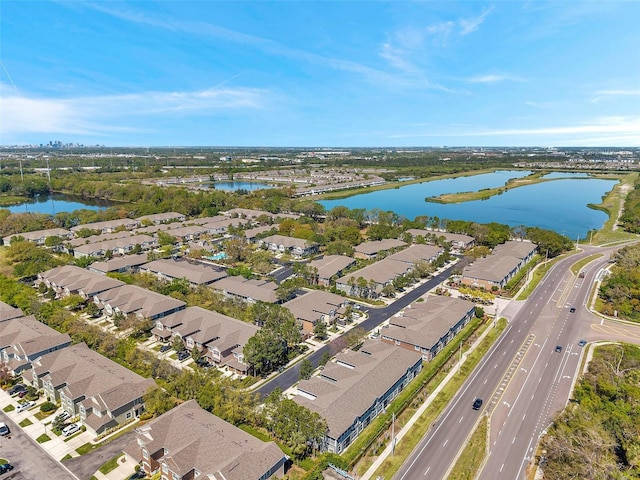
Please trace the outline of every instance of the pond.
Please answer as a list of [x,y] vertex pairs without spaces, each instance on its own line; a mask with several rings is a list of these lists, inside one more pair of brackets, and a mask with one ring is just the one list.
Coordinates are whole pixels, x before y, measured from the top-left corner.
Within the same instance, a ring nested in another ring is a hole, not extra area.
[[425,198],[447,193],[474,191],[504,185],[508,179],[525,176],[531,172],[517,172],[501,171],[488,174],[427,182],[353,196],[344,199],[320,201],[328,211],[339,204],[350,208],[378,209],[386,211],[393,211],[409,219],[419,216],[438,217],[442,219],[463,220],[485,223],[496,222],[513,226],[534,226],[556,231],[572,239],[585,238],[589,230],[601,228],[608,217],[606,213],[589,208],[587,204],[599,204],[604,196],[614,187],[616,180],[597,179],[586,177],[582,178],[574,176],[512,189],[489,199],[452,204],[425,203]]
[[30,201],[8,207],[2,207],[11,211],[11,213],[37,213],[53,215],[63,212],[69,212],[80,209],[97,210],[103,210],[115,205],[113,202],[88,199],[62,194],[52,194],[50,195],[41,195],[34,198]]

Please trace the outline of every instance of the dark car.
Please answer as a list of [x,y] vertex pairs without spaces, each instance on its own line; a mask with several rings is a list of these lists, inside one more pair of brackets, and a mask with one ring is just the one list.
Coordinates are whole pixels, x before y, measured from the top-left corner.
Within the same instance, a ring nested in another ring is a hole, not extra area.
[[560,353],[562,352],[562,346],[559,345],[555,347],[555,352]]
[[575,307],[571,307],[570,309],[570,313],[574,313],[576,310],[576,308]]
[[16,384],[18,385],[14,385],[9,391],[10,396],[11,395],[14,395],[22,391],[26,391],[27,389],[25,385],[23,384]]
[[479,398],[476,398],[473,403],[471,407],[475,410],[479,410],[481,407],[483,403],[483,400]]
[[162,353],[169,351],[171,349],[171,345],[167,345],[162,345],[159,350]]
[[179,361],[183,361],[189,358],[190,357],[190,353],[186,350],[181,350],[183,351],[178,352],[177,357]]
[[3,474],[13,469],[14,468],[10,463],[6,463],[4,464],[0,464],[0,474]]
[[23,390],[18,392],[18,396],[19,398],[23,398],[27,393],[27,390]]

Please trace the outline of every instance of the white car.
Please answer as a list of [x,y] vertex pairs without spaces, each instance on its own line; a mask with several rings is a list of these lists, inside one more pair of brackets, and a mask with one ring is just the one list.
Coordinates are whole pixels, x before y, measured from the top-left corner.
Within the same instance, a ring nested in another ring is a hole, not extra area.
[[62,434],[65,436],[69,436],[79,431],[81,427],[79,423],[74,423],[67,426],[62,430]]
[[18,405],[16,408],[16,412],[19,413],[20,413],[29,409],[36,405],[37,404],[33,401],[29,401]]

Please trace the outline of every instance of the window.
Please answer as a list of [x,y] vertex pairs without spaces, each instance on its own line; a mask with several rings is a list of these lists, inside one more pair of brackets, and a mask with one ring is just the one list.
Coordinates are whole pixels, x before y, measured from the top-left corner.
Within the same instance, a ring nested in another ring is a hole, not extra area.
[[127,412],[126,415],[126,419],[130,419],[132,418],[132,414],[131,412]]
[[148,456],[148,451],[146,449],[142,449],[142,454],[144,459],[148,459],[149,455]]

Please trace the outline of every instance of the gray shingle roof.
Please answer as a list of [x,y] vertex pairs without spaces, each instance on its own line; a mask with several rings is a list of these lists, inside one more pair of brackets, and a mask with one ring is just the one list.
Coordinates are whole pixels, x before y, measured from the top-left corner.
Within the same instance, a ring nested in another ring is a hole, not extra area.
[[402,247],[408,244],[398,239],[383,239],[383,240],[363,242],[355,247],[355,253],[361,253],[365,255],[372,255],[376,254],[381,251],[385,251],[394,248]]
[[[337,438],[353,424],[357,417],[362,415],[412,367],[423,360],[420,353],[396,347],[378,340],[368,340],[358,352],[350,351],[338,354],[335,362],[327,363],[321,375],[300,382],[298,390],[315,397],[314,401],[300,395],[294,396],[295,401],[318,413],[326,419],[331,437]],[[352,369],[344,365],[352,365]]]
[[22,356],[30,356],[52,348],[58,347],[71,343],[71,337],[67,334],[63,334],[40,322],[32,316],[26,317],[19,317],[0,322],[0,350],[11,347],[13,353]]
[[140,267],[140,271],[148,271],[155,274],[159,274],[176,279],[185,278],[191,283],[195,285],[205,285],[222,278],[226,277],[227,273],[221,269],[197,263],[190,263],[187,261],[181,261],[170,259],[160,259],[145,264]]
[[263,442],[238,428],[199,407],[195,401],[191,400],[178,406],[137,430],[138,441],[152,455],[159,451],[164,451],[164,457],[158,460],[166,462],[170,469],[182,477],[193,470],[201,472],[203,478],[234,480],[258,480],[275,466],[284,462],[286,457],[274,442]]
[[125,314],[138,314],[144,317],[152,318],[175,309],[179,309],[185,306],[185,302],[133,285],[123,285],[118,287],[111,289],[99,295],[98,298],[103,305],[109,305],[114,309],[118,309]]
[[23,312],[18,308],[13,307],[1,301],[0,302],[0,322],[11,319],[23,316]]
[[340,272],[357,261],[354,258],[342,255],[329,255],[317,260],[310,261],[308,266],[317,268],[319,278],[328,279]]

